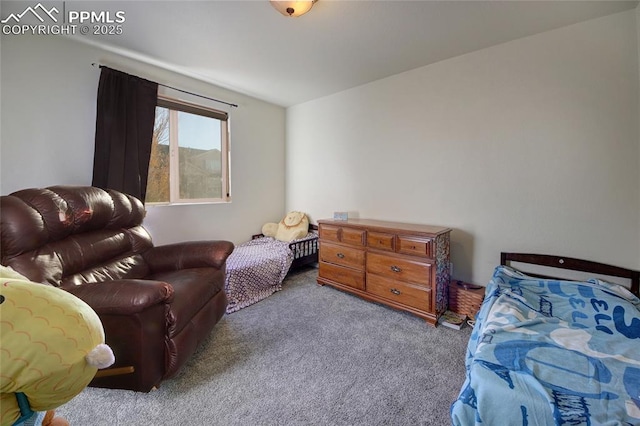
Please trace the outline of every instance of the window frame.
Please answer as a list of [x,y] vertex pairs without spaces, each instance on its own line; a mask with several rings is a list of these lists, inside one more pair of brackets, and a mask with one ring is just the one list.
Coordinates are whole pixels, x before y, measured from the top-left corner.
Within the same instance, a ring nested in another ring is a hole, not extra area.
[[178,111],[194,115],[216,119],[221,122],[220,129],[221,174],[222,194],[221,198],[192,198],[186,199],[180,198],[179,148],[178,131],[177,126],[170,126],[169,131],[169,201],[155,202],[144,202],[150,206],[225,203],[231,202],[230,167],[230,135],[229,114],[224,111],[217,110],[213,108],[177,99],[164,95],[158,94],[156,106],[164,108],[177,120]]

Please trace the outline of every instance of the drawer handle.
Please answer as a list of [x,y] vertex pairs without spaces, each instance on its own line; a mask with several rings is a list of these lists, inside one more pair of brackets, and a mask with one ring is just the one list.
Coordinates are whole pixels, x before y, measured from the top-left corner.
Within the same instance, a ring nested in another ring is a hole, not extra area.
[[394,294],[395,295],[400,295],[401,293],[400,291],[394,288],[393,288],[389,290],[391,291],[390,292]]
[[390,269],[394,272],[401,272],[402,270],[402,269],[394,265],[393,267],[392,265]]
[[342,259],[346,256],[342,253],[337,253],[336,256],[341,259]]

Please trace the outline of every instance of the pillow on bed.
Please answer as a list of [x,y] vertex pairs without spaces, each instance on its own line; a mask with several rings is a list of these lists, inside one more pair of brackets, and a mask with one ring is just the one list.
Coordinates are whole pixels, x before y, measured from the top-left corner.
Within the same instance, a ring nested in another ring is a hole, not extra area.
[[262,228],[262,233],[266,236],[274,238],[281,241],[290,241],[301,238],[307,235],[309,224],[308,219],[305,213],[297,211],[291,211],[278,223],[266,223]]

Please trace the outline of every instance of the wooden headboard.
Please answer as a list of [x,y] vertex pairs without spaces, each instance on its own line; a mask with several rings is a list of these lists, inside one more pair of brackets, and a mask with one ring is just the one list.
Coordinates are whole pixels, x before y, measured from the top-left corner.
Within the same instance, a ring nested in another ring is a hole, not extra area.
[[[624,278],[631,280],[631,292],[640,297],[640,271],[595,262],[591,261],[559,256],[547,255],[501,252],[501,265],[509,266],[511,262],[517,262],[527,264],[584,272],[601,275]],[[543,275],[526,272],[528,274],[535,276],[541,276]]]

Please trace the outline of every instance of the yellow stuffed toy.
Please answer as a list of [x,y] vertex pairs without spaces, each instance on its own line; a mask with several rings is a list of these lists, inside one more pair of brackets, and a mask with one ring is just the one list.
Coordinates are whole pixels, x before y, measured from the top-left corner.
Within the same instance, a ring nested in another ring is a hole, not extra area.
[[309,222],[305,213],[297,211],[291,211],[278,223],[266,223],[262,228],[263,235],[274,238],[281,241],[290,241],[304,237],[308,234]]
[[114,354],[105,343],[104,331],[100,319],[90,306],[70,293],[52,286],[30,282],[10,268],[0,265],[0,425],[25,425],[62,424],[59,418],[51,422],[52,410],[69,401],[84,389],[95,375],[98,369],[110,366],[114,361]]

